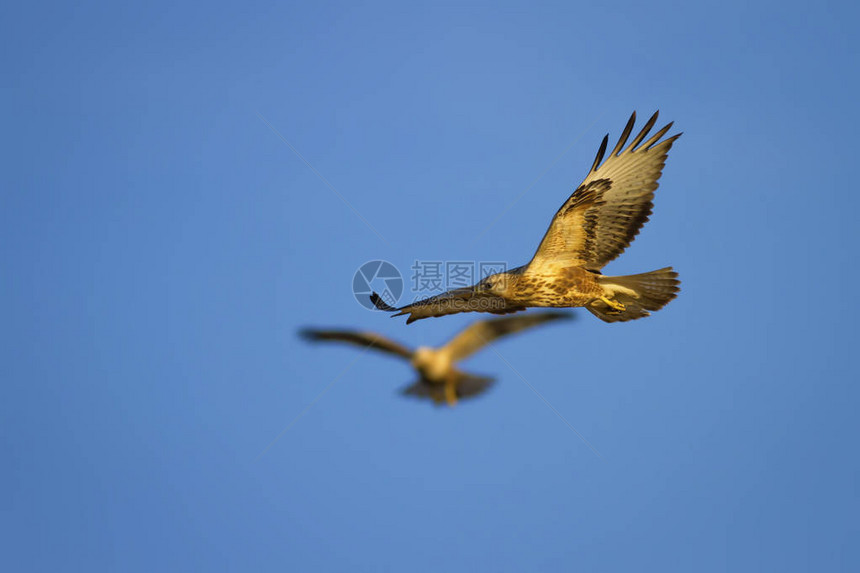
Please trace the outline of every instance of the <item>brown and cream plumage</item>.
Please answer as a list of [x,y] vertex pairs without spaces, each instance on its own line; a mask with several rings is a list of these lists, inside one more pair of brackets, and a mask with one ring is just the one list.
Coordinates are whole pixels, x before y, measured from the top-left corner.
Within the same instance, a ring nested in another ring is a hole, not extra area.
[[522,267],[489,276],[471,287],[456,289],[398,308],[387,306],[375,292],[371,297],[377,308],[409,315],[407,323],[424,318],[464,312],[512,313],[531,307],[584,307],[606,322],[628,321],[646,316],[662,307],[678,295],[680,282],[674,269],[668,267],[647,273],[622,276],[604,276],[600,270],[628,247],[652,212],[652,201],[669,151],[679,134],[660,140],[674,124],[667,124],[646,140],[658,117],[656,112],[625,149],[637,117],[634,111],[616,145],[604,161],[608,142],[608,134],[603,140],[587,177],[557,212],[531,261]]
[[438,404],[444,401],[453,406],[458,399],[476,396],[486,391],[494,382],[492,378],[465,373],[456,368],[455,364],[465,359],[496,339],[552,321],[571,318],[572,314],[559,312],[546,312],[514,317],[477,321],[468,326],[443,346],[436,348],[422,347],[412,350],[379,334],[359,331],[306,329],[301,331],[301,335],[310,341],[338,341],[375,349],[408,360],[420,375],[420,379],[401,391],[405,395],[431,399]]

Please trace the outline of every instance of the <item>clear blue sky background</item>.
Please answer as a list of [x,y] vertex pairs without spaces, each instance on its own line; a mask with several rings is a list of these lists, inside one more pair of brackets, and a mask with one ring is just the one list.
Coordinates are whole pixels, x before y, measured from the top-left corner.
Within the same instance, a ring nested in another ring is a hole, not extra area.
[[[0,203],[0,449],[0,569],[7,571],[521,571],[525,570],[658,571],[854,570],[860,567],[858,511],[857,231],[858,9],[849,3],[478,3],[432,7],[305,3],[224,5],[153,2],[136,7],[87,2],[5,5],[0,20],[3,131]],[[671,151],[650,224],[607,272],[625,274],[674,264],[683,277],[683,293],[667,309],[636,323],[606,325],[583,311],[578,321],[499,342],[497,351],[601,453],[599,458],[491,351],[476,356],[467,366],[500,380],[488,395],[449,410],[396,395],[414,376],[398,361],[344,347],[309,347],[294,335],[304,325],[372,328],[412,345],[441,343],[475,317],[449,317],[410,324],[358,306],[350,290],[353,272],[365,261],[384,258],[406,271],[415,260],[528,260],[554,211],[582,179],[605,132],[616,138],[632,109],[646,117],[657,108],[685,134]],[[380,239],[259,117],[271,123],[385,239]],[[282,431],[328,386],[328,391],[282,435]]]

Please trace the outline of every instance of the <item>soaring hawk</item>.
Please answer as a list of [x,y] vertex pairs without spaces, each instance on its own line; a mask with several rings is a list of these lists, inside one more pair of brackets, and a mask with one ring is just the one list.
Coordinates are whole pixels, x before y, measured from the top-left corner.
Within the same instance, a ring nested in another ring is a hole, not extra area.
[[645,141],[658,116],[656,112],[625,149],[637,116],[634,111],[616,145],[603,162],[609,135],[604,137],[587,177],[557,212],[531,261],[524,266],[488,276],[473,286],[456,289],[398,308],[388,305],[374,292],[370,298],[377,307],[386,311],[398,311],[397,316],[408,314],[407,324],[419,319],[463,312],[513,313],[531,307],[584,307],[597,317],[607,322],[627,321],[640,318],[660,309],[678,295],[680,282],[671,266],[642,274],[619,276],[604,276],[600,270],[628,247],[652,212],[652,202],[669,150],[680,133],[660,141],[674,124],[670,122]]

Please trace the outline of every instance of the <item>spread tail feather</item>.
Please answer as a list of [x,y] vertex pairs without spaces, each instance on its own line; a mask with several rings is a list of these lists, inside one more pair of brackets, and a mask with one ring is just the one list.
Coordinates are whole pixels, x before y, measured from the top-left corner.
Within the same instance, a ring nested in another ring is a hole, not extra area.
[[598,283],[604,288],[607,298],[624,305],[625,309],[620,311],[614,309],[601,300],[597,300],[586,307],[594,315],[607,322],[620,322],[632,320],[648,316],[651,311],[659,310],[675,297],[680,290],[678,275],[670,266],[662,269],[640,274],[621,276],[602,276],[598,278]]

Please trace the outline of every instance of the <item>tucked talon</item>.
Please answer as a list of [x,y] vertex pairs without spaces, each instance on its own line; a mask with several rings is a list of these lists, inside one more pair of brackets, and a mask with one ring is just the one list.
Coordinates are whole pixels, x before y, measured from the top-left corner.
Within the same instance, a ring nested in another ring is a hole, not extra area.
[[609,299],[606,297],[600,297],[599,301],[600,300],[612,309],[613,313],[618,313],[622,312],[626,310],[626,306],[622,303]]

